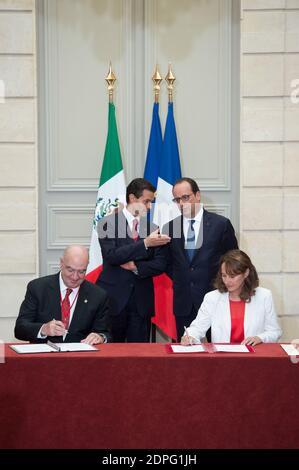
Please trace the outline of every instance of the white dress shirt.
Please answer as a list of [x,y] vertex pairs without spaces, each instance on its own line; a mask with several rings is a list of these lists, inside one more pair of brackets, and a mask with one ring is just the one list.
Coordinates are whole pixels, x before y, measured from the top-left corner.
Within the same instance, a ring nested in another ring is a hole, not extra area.
[[139,234],[140,224],[140,217],[137,217],[133,216],[131,212],[126,209],[128,208],[124,207],[123,209],[123,213],[128,223],[129,227],[132,233],[133,229],[133,222],[136,218],[138,220],[137,231]]
[[[71,293],[69,297],[71,310],[70,308],[70,315],[69,324],[70,326],[71,322],[76,305],[80,286],[79,287],[73,288]],[[65,298],[66,292],[68,288],[64,283],[60,272],[59,276],[60,292],[60,303],[61,305],[61,301]],[[37,336],[38,339],[43,339],[47,337],[47,336],[42,334],[40,329]],[[63,338],[64,340],[66,335],[64,335]]]
[[195,247],[197,242],[197,241],[201,224],[203,215],[203,206],[204,205],[200,204],[200,209],[197,214],[193,217],[189,218],[183,217],[183,227],[184,237],[186,241],[187,239],[188,230],[190,225],[190,220],[194,220],[195,221],[193,225],[195,236]]
[[[79,287],[73,288],[69,298],[71,310],[70,308],[70,313],[69,326],[71,323],[73,315],[76,305],[78,297],[80,286]],[[61,295],[60,299],[61,301],[65,298],[66,292],[68,288],[64,283],[60,272],[59,278],[60,290],[60,295]]]
[[[126,209],[128,208],[124,207],[123,209],[123,213],[128,223],[131,232],[133,232],[133,222],[136,218],[138,220],[137,231],[139,235],[140,225],[140,217],[137,217],[133,216],[131,212]],[[136,275],[138,275],[138,270],[137,268],[132,271],[131,272]],[[147,250],[146,244],[145,247]]]

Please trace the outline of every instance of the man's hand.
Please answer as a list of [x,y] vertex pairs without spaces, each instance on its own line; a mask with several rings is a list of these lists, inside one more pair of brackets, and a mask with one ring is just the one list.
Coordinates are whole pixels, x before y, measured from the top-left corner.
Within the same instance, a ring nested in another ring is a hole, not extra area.
[[104,337],[97,333],[91,333],[83,340],[81,340],[81,343],[85,343],[90,345],[99,344],[104,342]]
[[63,322],[53,319],[47,323],[42,326],[41,330],[41,334],[45,336],[62,336],[66,334],[67,332],[63,323]]
[[157,229],[144,239],[144,243],[146,248],[160,246],[168,244],[171,240],[172,239],[168,236],[163,234],[160,234],[160,230],[158,229]]
[[137,268],[134,262],[135,261],[130,261],[126,263],[125,263],[119,266],[122,268],[126,270],[133,271],[135,271]]

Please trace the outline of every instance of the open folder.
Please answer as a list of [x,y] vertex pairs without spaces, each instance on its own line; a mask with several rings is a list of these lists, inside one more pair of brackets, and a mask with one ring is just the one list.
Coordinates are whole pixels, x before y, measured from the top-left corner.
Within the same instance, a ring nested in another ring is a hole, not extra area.
[[254,352],[253,347],[248,345],[234,344],[223,344],[205,343],[197,344],[184,346],[179,344],[167,344],[166,346],[168,351],[174,353],[188,353],[209,352],[207,353],[224,352],[243,353]]
[[18,353],[23,354],[43,353],[56,352],[75,352],[94,351],[98,351],[99,349],[91,345],[84,343],[52,343],[50,340],[46,343],[34,344],[24,344],[10,345],[10,348]]

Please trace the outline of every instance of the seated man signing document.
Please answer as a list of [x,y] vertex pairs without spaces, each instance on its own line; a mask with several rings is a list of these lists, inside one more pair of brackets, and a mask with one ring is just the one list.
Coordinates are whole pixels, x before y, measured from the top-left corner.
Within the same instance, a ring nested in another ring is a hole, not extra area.
[[29,282],[24,300],[21,305],[19,315],[16,321],[15,330],[15,338],[36,343],[50,340],[54,342],[82,342],[92,345],[110,341],[110,335],[107,322],[109,308],[108,297],[103,289],[85,280],[85,275],[89,257],[87,249],[83,246],[73,245],[66,248],[60,261],[60,273],[39,278]]

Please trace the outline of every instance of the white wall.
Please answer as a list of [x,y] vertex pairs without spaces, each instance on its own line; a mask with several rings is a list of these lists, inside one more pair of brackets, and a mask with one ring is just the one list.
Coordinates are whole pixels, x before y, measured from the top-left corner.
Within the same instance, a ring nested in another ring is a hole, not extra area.
[[0,79],[5,85],[6,98],[0,104],[0,306],[0,338],[4,340],[11,340],[13,336],[13,329],[15,318],[24,295],[27,282],[37,275],[38,256],[37,191],[37,136],[36,127],[37,123],[36,102],[35,7],[33,0],[0,0]]
[[[284,332],[283,339],[289,340],[299,336],[299,177],[299,104],[291,102],[292,80],[299,79],[299,0],[242,0],[243,7],[241,25],[241,89],[242,123],[241,146],[241,204],[240,209],[242,246],[252,257],[260,274],[261,284],[272,289]],[[299,99],[299,88],[297,84],[297,95]]]

